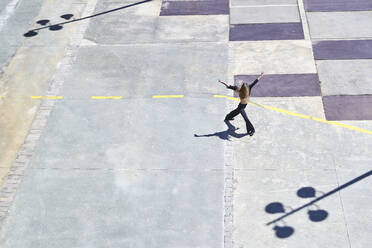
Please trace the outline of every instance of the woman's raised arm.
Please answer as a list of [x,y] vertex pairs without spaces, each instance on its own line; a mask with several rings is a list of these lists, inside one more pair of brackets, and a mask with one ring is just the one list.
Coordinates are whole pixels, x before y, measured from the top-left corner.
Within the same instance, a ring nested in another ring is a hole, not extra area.
[[218,81],[226,86],[226,88],[232,89],[233,90],[237,90],[237,86],[233,86],[229,85],[226,83],[220,80],[218,80]]

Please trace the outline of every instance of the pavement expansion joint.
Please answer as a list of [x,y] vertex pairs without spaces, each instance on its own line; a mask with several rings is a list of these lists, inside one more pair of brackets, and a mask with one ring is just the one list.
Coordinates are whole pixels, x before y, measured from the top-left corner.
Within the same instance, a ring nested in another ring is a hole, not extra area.
[[220,168],[192,169],[188,169],[166,168],[106,168],[98,167],[86,168],[72,167],[74,168],[63,167],[53,167],[49,168],[45,167],[33,167],[35,168],[30,168],[28,169],[35,170],[48,170],[69,171],[109,171],[130,172],[152,172],[156,171],[171,172],[222,172],[225,170]]
[[290,7],[297,6],[297,4],[293,4],[281,5],[277,5],[273,4],[275,5],[234,5],[230,7],[233,8],[251,8],[264,7],[262,8],[269,7]]
[[310,39],[314,42],[321,41],[326,41],[333,40],[331,41],[336,40],[334,41],[343,40],[352,40],[350,41],[355,40],[372,40],[372,37],[355,37],[351,38],[314,38]]
[[90,98],[95,99],[121,99],[124,97],[120,96],[93,96]]
[[[171,46],[182,45],[189,45],[208,44],[212,45],[212,44],[216,45],[221,44],[226,44],[226,45],[232,41],[224,40],[226,41],[192,41],[194,40],[186,41],[168,41],[148,42],[144,41],[132,42],[123,42],[119,44],[102,44],[98,43],[92,44],[91,45],[87,42],[88,43],[83,42],[82,46],[91,46],[93,45],[101,47],[120,47],[131,46],[129,47],[138,46],[145,46],[143,45],[152,46],[168,46],[173,45]],[[241,42],[243,43],[247,41],[240,41]]]

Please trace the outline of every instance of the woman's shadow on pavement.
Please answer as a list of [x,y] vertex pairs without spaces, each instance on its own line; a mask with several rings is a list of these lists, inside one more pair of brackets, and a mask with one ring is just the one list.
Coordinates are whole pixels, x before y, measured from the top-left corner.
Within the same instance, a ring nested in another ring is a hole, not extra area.
[[226,126],[227,124],[228,129],[224,131],[212,133],[213,134],[206,134],[202,135],[194,134],[194,137],[209,137],[216,136],[220,138],[221,139],[231,141],[230,138],[231,137],[237,138],[241,138],[248,135],[248,133],[236,133],[235,131],[239,129],[232,125],[229,121],[225,121]]

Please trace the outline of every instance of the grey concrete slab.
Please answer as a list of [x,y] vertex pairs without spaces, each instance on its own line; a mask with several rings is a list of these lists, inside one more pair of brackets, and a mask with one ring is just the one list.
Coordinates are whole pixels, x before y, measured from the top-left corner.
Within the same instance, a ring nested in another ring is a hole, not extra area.
[[[263,108],[252,105],[248,105],[246,109],[248,117],[254,126],[256,131],[254,136],[245,138],[238,142],[234,142],[234,168],[244,170],[302,170],[315,168],[320,169],[330,169],[334,168],[333,154],[330,152],[343,144],[339,142],[337,136],[338,132],[344,128],[289,115],[268,109]],[[292,112],[307,115],[324,119],[321,97],[301,97],[279,98],[257,98],[251,97],[251,101],[286,110]],[[243,118],[238,117],[232,123],[238,127],[245,127]],[[326,141],[324,142],[325,137],[333,137]],[[247,152],[254,155],[248,157]],[[237,103],[230,108],[232,109]],[[291,137],[288,143],[289,136]]]
[[[320,96],[321,94],[318,77],[317,74],[268,74],[270,75],[265,75],[263,79],[258,83],[254,87],[251,91],[251,96],[256,97],[279,97],[302,96]],[[240,85],[244,82],[250,83],[254,81],[260,75],[238,75],[234,77],[235,85]]]
[[308,11],[315,12],[324,11],[328,12],[333,11],[365,11],[372,10],[372,1],[370,0],[351,0],[353,1],[345,0],[304,0],[305,10]]
[[[175,247],[222,247],[223,237],[222,225],[223,175],[223,141],[219,137],[197,138],[193,134],[208,134],[226,130],[220,110],[224,109],[225,101],[217,102],[214,98],[202,99],[195,97],[180,99],[151,99],[152,94],[179,94],[211,92],[220,88],[213,77],[227,77],[227,63],[215,63],[220,58],[228,59],[227,44],[179,44],[174,46],[152,45],[105,47],[91,46],[82,48],[71,72],[67,73],[62,94],[67,97],[56,105],[29,168],[30,174],[26,175],[32,185],[42,181],[44,188],[37,192],[39,205],[31,204],[33,188],[24,181],[24,193],[19,189],[19,201],[14,202],[14,215],[8,217],[1,234],[1,247],[43,247],[48,246],[71,247],[133,246],[140,247],[164,246]],[[123,100],[88,100],[91,95],[119,95],[124,95]],[[196,201],[199,197],[194,190],[206,192],[200,196],[203,200],[197,207],[190,197]],[[169,194],[182,195],[182,199],[171,200]],[[184,187],[172,187],[173,180]],[[34,232],[29,232],[30,225],[34,227]],[[122,78],[127,78],[128,82],[123,84]],[[112,215],[112,219],[106,216],[109,211]],[[69,184],[65,188],[60,184]],[[64,191],[56,194],[56,190]]]
[[[161,1],[153,1],[144,4],[129,8],[103,16],[99,18],[91,19],[90,25],[85,35],[85,38],[99,44],[117,44],[140,43],[169,42],[204,41],[226,41],[228,30],[228,16],[159,16],[160,7]],[[105,5],[101,4],[97,4],[96,12],[98,12],[117,7],[119,3],[106,3]]]
[[314,58],[317,60],[327,60],[350,59],[372,59],[372,40],[336,40],[334,41],[322,41],[314,42],[313,45]]
[[266,24],[240,24],[230,25],[230,29],[229,38],[230,41],[249,41],[272,40],[297,40],[304,39],[303,29],[301,23],[270,23]]
[[[221,112],[225,107],[225,101],[218,101],[208,94],[221,89],[216,80],[227,76],[228,47],[226,43],[154,44],[113,46],[98,46],[87,39],[70,71],[65,74],[64,89],[60,93],[66,98],[56,103],[32,161],[29,166],[8,218],[1,224],[0,247],[102,247],[106,246],[143,247],[223,247],[223,192],[224,140],[217,136],[197,138],[194,134],[213,134],[226,129]],[[161,20],[155,10],[158,4],[154,8],[132,9],[134,15]],[[154,94],[191,94],[189,99],[151,99]],[[90,100],[91,95],[124,95],[122,100]],[[223,17],[227,27],[229,18]],[[200,98],[205,92],[208,98]],[[131,36],[131,42],[138,42]],[[100,1],[104,6],[108,1]],[[121,18],[117,12],[116,20]],[[123,83],[123,77],[129,80]]]
[[300,22],[300,18],[298,8],[297,6],[269,6],[265,7],[265,6],[259,7],[232,7],[230,10],[230,24],[239,24],[262,23],[287,23]]
[[[211,0],[192,0],[188,0],[187,2],[205,2],[203,1],[211,2]],[[165,0],[168,2],[186,2],[185,0]],[[213,1],[217,2],[218,1],[225,1],[223,0],[212,0]]]
[[[294,209],[302,206],[310,202],[313,198],[299,198],[295,193],[302,187],[312,187],[319,191],[316,196],[321,196],[321,192],[327,192],[337,187],[337,178],[332,170],[305,170],[301,169],[297,170],[286,170],[278,169],[270,171],[266,171],[260,169],[251,171],[234,171],[235,180],[234,203],[234,247],[286,247],[290,248],[295,247],[312,248],[325,246],[334,248],[339,247],[345,247],[348,245],[347,232],[344,219],[342,206],[338,193],[317,202],[317,206],[321,209],[327,212],[328,216],[325,220],[318,222],[312,222],[309,218],[308,211],[318,209],[315,206],[307,207],[284,218],[284,222],[280,222],[269,225],[265,225],[269,222],[284,215],[284,213],[270,214],[265,211],[266,206],[273,202],[278,202],[282,203],[287,213]],[[287,226],[293,228],[294,233],[287,238],[278,238],[274,229],[276,227],[280,227]],[[321,173],[322,177],[318,176]]]
[[360,248],[368,246],[372,241],[369,234],[372,229],[372,225],[370,221],[367,221],[372,214],[372,210],[370,204],[372,197],[372,176],[371,164],[372,162],[372,157],[370,157],[369,166],[364,168],[359,166],[360,162],[348,163],[348,168],[337,171],[340,183],[347,182],[351,180],[357,180],[365,175],[370,175],[358,181],[341,191],[340,190],[340,195],[343,204],[345,219],[347,223],[349,237],[351,246]]
[[207,16],[163,16],[158,19],[158,24],[154,39],[160,42],[206,42],[210,41],[221,42],[228,42],[229,17],[224,15],[215,16],[217,15]]
[[312,39],[341,39],[346,38],[350,39],[355,38],[365,38],[372,37],[372,12],[366,11],[354,11],[352,12],[311,12],[307,13],[307,17],[309,25],[310,33]]
[[[123,101],[117,100],[63,101],[58,104],[51,116],[34,158],[33,167],[60,168],[111,168],[134,169],[161,169],[192,170],[221,169],[223,152],[223,140],[216,136],[208,138],[196,138],[193,134],[202,135],[211,134],[228,129],[223,124],[224,113],[220,113],[218,109],[224,108],[224,102],[211,99],[186,98],[182,99],[146,99],[142,97],[137,97],[141,99],[134,100],[124,99]],[[216,151],[221,156],[215,155]]]
[[[266,116],[266,110],[257,108],[257,110],[251,107],[247,110],[248,116],[256,127],[256,134],[251,138],[234,142],[234,188],[234,241],[235,247],[270,247],[274,246],[297,247],[342,247],[352,245],[362,247],[369,242],[370,223],[366,218],[368,211],[360,214],[360,207],[365,210],[371,198],[369,194],[370,189],[368,185],[371,180],[366,178],[363,182],[356,183],[318,202],[317,205],[328,212],[327,220],[320,222],[313,222],[308,219],[308,207],[285,218],[285,223],[277,223],[278,227],[286,225],[295,229],[293,235],[285,239],[278,239],[271,227],[264,225],[283,214],[266,214],[265,207],[272,202],[280,202],[284,205],[287,212],[291,210],[288,206],[295,208],[312,200],[300,199],[296,196],[296,192],[300,187],[311,186],[325,193],[371,169],[371,158],[372,141],[368,134],[326,125],[319,125],[308,122],[299,123],[300,119],[289,116],[284,116],[279,125],[275,125],[272,117]],[[314,116],[319,108],[313,103],[303,100],[312,98],[291,98],[291,103],[287,100],[279,100],[270,103],[264,98],[252,98],[253,102],[257,101],[273,106],[299,113],[303,113]],[[372,122],[349,122],[344,123],[369,130],[372,128]],[[290,143],[281,142],[278,138],[286,133],[291,135]],[[355,196],[351,200],[341,196],[348,192]],[[238,126],[243,125],[243,121],[239,117],[235,122]],[[344,208],[344,201],[353,206]],[[312,106],[300,110],[299,106]],[[303,161],[299,161],[298,157],[303,157]],[[291,129],[292,122],[297,122]],[[342,204],[339,198],[339,193],[342,198]],[[280,115],[278,112],[270,115]],[[284,105],[277,105],[280,101]],[[316,155],[317,151],[323,155]],[[313,239],[314,235],[320,238]],[[318,112],[319,117],[323,114]],[[312,131],[306,129],[311,127]],[[262,154],[261,158],[256,156]]]
[[[216,168],[218,157],[212,159],[205,155],[207,150],[216,149],[210,142],[216,141],[223,142],[217,137],[210,139],[195,139],[194,134],[210,134],[224,129],[223,115],[216,115],[217,111],[221,106],[217,107],[211,100],[205,99],[200,106],[198,98],[172,99],[152,99],[151,95],[206,93],[221,89],[215,80],[226,77],[227,66],[223,61],[216,63],[222,57],[227,58],[227,46],[223,44],[211,46],[207,44],[199,44],[187,45],[142,45],[126,47],[105,47],[95,46],[81,48],[71,72],[67,74],[62,93],[65,99],[52,115],[57,119],[50,120],[50,130],[51,136],[45,136],[44,144],[49,147],[51,143],[58,144],[47,154],[35,157],[41,161],[52,161],[56,158],[60,158],[58,167],[64,167],[65,156],[73,152],[84,161],[90,161],[84,166],[111,166],[110,158],[119,161],[125,159],[124,166],[144,167],[139,163],[134,162],[139,159],[146,163],[149,167],[158,168],[168,167],[165,163],[173,161],[169,166],[176,167],[181,163],[187,162],[189,168],[200,167],[191,161],[204,161],[203,164],[209,168]],[[195,113],[204,114],[213,114],[217,126],[211,125],[210,118],[201,118],[206,125],[193,125],[195,118]],[[123,94],[123,100],[90,100],[91,96],[102,96]],[[177,143],[180,135],[191,142],[182,141],[179,146],[156,146],[161,143]],[[109,130],[105,128],[108,118],[116,130],[110,134],[105,133]],[[168,125],[175,127],[183,126],[182,131],[178,134],[168,129]],[[84,154],[96,149],[102,151],[93,155],[89,160]],[[151,161],[136,155],[143,152],[152,157]],[[152,110],[145,113],[136,111],[141,106]],[[74,146],[66,146],[65,138],[72,139]],[[133,155],[123,157],[126,149],[132,149]],[[102,146],[110,146],[108,154],[103,154]],[[94,140],[88,137],[93,129],[97,136]],[[81,107],[76,109],[75,100],[83,101]],[[137,130],[141,127],[143,135],[139,136]],[[66,119],[68,124],[60,122],[60,118]],[[135,147],[131,145],[132,141],[139,142]],[[76,158],[71,156],[71,166]],[[173,160],[177,157],[182,158],[177,162]],[[81,127],[72,134],[75,127]],[[105,114],[105,117],[96,115],[100,113]],[[140,145],[142,138],[145,146]],[[191,152],[192,147],[199,148]],[[207,144],[203,148],[198,145]],[[59,125],[68,126],[66,129]],[[135,118],[130,121],[129,116]],[[60,133],[61,128],[66,131]],[[91,145],[85,145],[87,141]],[[60,151],[66,148],[66,152]],[[205,69],[208,65],[207,74]],[[89,115],[89,119],[84,118]],[[124,140],[129,143],[124,144]]]
[[[372,241],[369,234],[372,232],[372,228],[370,224],[366,224],[357,220],[353,221],[349,221],[348,224],[349,233],[350,241],[352,247],[361,248],[365,247],[370,245]],[[362,208],[358,205],[362,203],[359,200],[351,209],[350,207],[346,207],[347,213],[350,213],[354,211],[357,212],[361,210],[362,209],[364,210],[366,205],[367,207],[370,202],[371,198],[367,198],[365,200],[364,207],[362,207]],[[365,212],[365,216],[369,216],[367,214],[371,215],[370,211],[366,213]],[[347,218],[348,218],[348,214],[346,214]]]
[[254,6],[281,5],[297,5],[297,0],[232,0],[231,3],[232,6]]
[[372,94],[372,60],[322,60],[316,62],[323,95],[355,95]]
[[[97,18],[93,18],[90,20],[90,24],[85,34],[85,38],[97,43],[107,43],[108,40],[114,40],[113,44],[120,43],[121,39],[130,40],[134,43],[142,40],[149,41],[153,41],[153,33],[156,27],[156,20],[159,15],[161,6],[161,1],[152,1],[146,3],[123,9],[119,11],[112,12],[106,15],[102,15]],[[106,2],[98,1],[95,9],[95,13],[100,13],[112,9],[127,6],[133,3],[133,1],[120,3],[116,2]]]
[[[345,175],[348,176],[348,171],[356,177],[362,174],[366,171],[371,169],[372,156],[370,152],[372,148],[372,141],[370,137],[371,135],[361,132],[357,132],[350,130],[345,129],[343,132],[339,132],[338,135],[339,138],[347,141],[343,146],[337,146],[337,157],[335,157],[335,164],[337,169],[345,171]],[[372,121],[365,120],[367,121],[342,121],[342,123],[364,129],[372,131]],[[356,184],[352,187],[358,187],[359,184]]]
[[95,171],[79,170],[39,170],[29,169],[18,193],[13,206],[0,235],[0,247],[66,247],[157,247],[222,247],[222,240],[223,234],[221,221],[222,209],[223,173],[214,171],[204,172],[147,171],[114,171],[100,170]]
[[178,15],[229,15],[229,1],[211,1],[163,1],[162,8],[160,14],[161,16]]
[[[274,225],[264,226],[284,214],[269,214],[265,212],[265,208],[269,203],[278,202],[283,203],[286,213],[309,202],[314,198],[301,199],[296,196],[296,191],[302,187],[313,187],[318,191],[317,196],[321,196],[326,193],[370,170],[372,158],[370,153],[372,142],[370,135],[329,125],[320,125],[314,122],[296,122],[301,119],[285,115],[278,126],[274,124],[272,116],[270,121],[266,121],[266,110],[258,109],[249,108],[248,116],[256,127],[255,135],[240,142],[234,142],[234,231],[233,235],[235,247],[270,247],[274,246],[297,247],[346,247],[350,245],[361,247],[369,242],[370,221],[366,218],[368,211],[360,215],[361,210],[366,208],[371,199],[369,185],[371,180],[367,178],[321,200],[316,203],[321,209],[327,211],[328,215],[324,221],[316,222],[310,222],[307,211],[316,207],[305,208],[284,218],[285,223],[278,222],[277,226],[291,226],[295,231],[290,237],[278,239],[273,229]],[[276,103],[266,104],[299,113],[304,113],[314,116],[318,109],[313,102],[303,100],[311,98],[297,98],[296,104],[292,99],[291,103],[278,99]],[[347,124],[370,130],[372,122],[344,122]],[[290,143],[277,139],[283,135],[291,135]],[[311,106],[311,109],[298,109],[299,106]],[[262,101],[266,98],[252,98],[252,101]],[[243,122],[239,117],[237,126],[242,126]],[[345,194],[354,195],[348,199]],[[288,105],[278,105],[279,101]],[[257,154],[262,154],[261,158],[257,158]],[[280,115],[278,112],[271,115]],[[313,239],[317,234],[319,238]]]
[[328,120],[372,120],[372,95],[353,95],[355,96],[347,95],[341,96],[324,96],[323,99],[325,113]]
[[[339,167],[337,171],[337,176],[339,177],[340,185],[350,182],[350,186],[346,187],[342,190],[340,192],[341,199],[345,199],[350,207],[357,207],[358,205],[366,211],[365,213],[371,213],[372,211],[369,206],[368,201],[372,196],[371,183],[372,185],[372,165],[364,167],[363,162],[354,164],[354,168],[351,168],[351,160],[343,162],[339,160],[337,161],[345,166],[341,168]],[[358,211],[344,211],[349,213],[349,221],[354,222],[359,222],[363,223],[364,216],[358,213]],[[370,156],[370,163],[372,160],[372,156]]]
[[287,74],[310,73],[316,73],[316,69],[311,49],[311,41],[276,41],[254,42],[232,42],[229,44],[230,48],[229,55],[229,66],[232,77],[235,75],[258,75],[263,71],[267,74]]
[[121,46],[94,46],[84,47],[80,49],[76,59],[75,65],[71,72],[66,76],[65,88],[63,94],[67,97],[81,99],[88,99],[92,96],[109,95],[122,95],[124,98],[129,97],[150,97],[155,94],[166,95],[173,94],[200,93],[207,92],[211,93],[215,90],[221,89],[220,85],[216,83],[217,79],[226,77],[227,70],[227,66],[226,62],[228,57],[227,44],[201,43],[196,44],[156,44]]

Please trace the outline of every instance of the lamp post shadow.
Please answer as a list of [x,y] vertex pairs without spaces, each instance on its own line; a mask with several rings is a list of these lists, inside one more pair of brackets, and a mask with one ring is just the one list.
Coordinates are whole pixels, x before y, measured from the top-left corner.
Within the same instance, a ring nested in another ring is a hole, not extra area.
[[62,18],[66,20],[66,21],[54,24],[50,24],[50,20],[46,19],[40,20],[36,22],[38,24],[42,26],[42,27],[37,28],[29,30],[27,33],[23,34],[23,36],[28,38],[36,36],[40,30],[47,29],[51,31],[58,31],[62,29],[63,29],[64,25],[88,19],[107,14],[113,12],[145,3],[152,1],[153,0],[142,0],[144,1],[137,2],[117,8],[98,13],[88,16],[82,17],[77,19],[73,19],[74,14],[66,14],[59,16]]
[[[276,223],[280,222],[284,222],[285,218],[298,212],[303,209],[307,208],[307,212],[309,220],[316,223],[321,222],[327,219],[329,215],[327,211],[322,209],[315,203],[340,191],[347,187],[368,177],[372,175],[372,170],[370,170],[365,173],[353,179],[326,193],[319,191],[312,187],[303,187],[299,189],[296,193],[298,197],[303,198],[316,198],[301,206],[294,209],[290,207],[286,207],[280,202],[273,202],[269,204],[265,207],[265,211],[269,214],[282,214],[281,216],[265,224],[268,226],[274,224],[274,229],[275,233],[278,238],[287,238],[293,234],[295,230],[291,227],[286,225],[280,226]],[[321,193],[321,196],[317,196],[317,193]],[[285,210],[288,209],[289,211]]]

